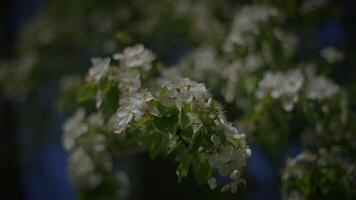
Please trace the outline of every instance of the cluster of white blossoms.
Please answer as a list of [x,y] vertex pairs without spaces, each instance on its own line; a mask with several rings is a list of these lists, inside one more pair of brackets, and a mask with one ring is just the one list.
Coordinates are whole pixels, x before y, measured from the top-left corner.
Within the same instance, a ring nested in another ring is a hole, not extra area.
[[269,72],[265,73],[262,79],[259,83],[255,94],[257,99],[261,99],[269,96],[275,99],[280,99],[283,104],[283,108],[287,111],[292,111],[299,98],[299,93],[303,86],[305,79],[301,71],[297,69],[293,69],[286,72]]
[[[141,44],[137,44],[137,45],[130,47],[125,48],[122,53],[118,53],[113,55],[114,60],[119,60],[120,62],[118,66],[116,63],[111,64],[111,59],[107,57],[108,58],[92,58],[92,66],[89,70],[87,77],[87,81],[99,84],[100,80],[106,77],[109,81],[117,83],[119,91],[125,95],[129,95],[132,93],[138,92],[141,87],[142,72],[145,72],[151,69],[152,63],[155,59],[155,55],[151,51],[147,49]],[[100,108],[105,95],[105,92],[101,90],[97,90],[96,97],[96,107]]]
[[121,61],[121,65],[128,67],[128,68],[133,67],[142,67],[147,70],[151,68],[151,64],[154,59],[155,59],[155,55],[149,50],[148,50],[141,44],[137,44],[137,45],[130,47],[126,47],[123,51],[122,53],[118,53],[113,55],[113,59]]
[[[222,191],[226,191],[230,189],[233,193],[236,192],[238,184],[244,181],[240,177],[241,170],[246,163],[247,158],[251,155],[251,150],[247,147],[245,139],[245,134],[240,134],[237,129],[227,122],[220,107],[217,107],[214,115],[208,111],[206,114],[212,119],[214,119],[215,125],[223,129],[225,138],[230,141],[234,141],[236,146],[224,144],[221,141],[220,137],[214,134],[211,137],[211,142],[213,143],[214,153],[205,154],[204,157],[212,168],[217,169],[220,175],[229,177],[231,181],[222,187]],[[207,90],[203,84],[192,81],[188,79],[184,79],[178,82],[166,86],[168,90],[168,104],[172,104],[172,100],[176,104],[178,108],[181,108],[183,104],[189,104],[196,103],[203,107],[214,107],[212,100]],[[188,112],[193,128],[193,132],[196,133],[203,126],[198,116]],[[217,187],[216,179],[212,176],[208,181],[209,186],[213,189]]]
[[[79,109],[72,118],[68,120],[64,126],[63,142],[66,149],[70,154],[70,172],[77,183],[85,182],[94,187],[101,183],[103,178],[97,171],[112,170],[112,162],[109,158],[110,154],[106,148],[108,133],[112,132],[121,135],[122,140],[131,133],[137,135],[137,145],[146,147],[152,154],[156,154],[157,144],[151,144],[157,142],[166,142],[165,147],[157,151],[168,154],[182,145],[183,149],[176,152],[178,161],[184,152],[184,148],[190,149],[198,145],[197,149],[191,153],[198,157],[201,163],[212,169],[217,169],[221,176],[229,176],[230,180],[222,189],[223,191],[230,190],[236,192],[238,184],[243,181],[240,177],[241,170],[246,165],[246,159],[251,155],[251,150],[247,147],[244,134],[239,134],[236,128],[226,121],[220,104],[213,100],[204,84],[193,81],[187,78],[181,78],[180,74],[167,74],[165,78],[160,77],[153,83],[161,83],[160,88],[151,88],[150,82],[146,85],[142,85],[141,79],[143,74],[151,68],[154,57],[152,52],[146,49],[141,44],[133,47],[124,48],[124,52],[113,56],[120,61],[111,63],[110,58],[101,59],[97,58],[92,60],[93,64],[87,76],[86,82],[83,87],[91,89],[91,98],[95,98],[97,111],[105,116],[97,114],[86,116],[84,110]],[[217,69],[214,63],[210,63],[215,61],[216,53],[209,49],[205,49],[195,55],[200,59],[192,61],[203,70]],[[110,98],[117,98],[118,105],[111,99],[112,108],[118,110],[107,112],[100,105],[104,98],[108,98],[108,91],[117,90],[118,95]],[[197,137],[203,134],[208,134],[205,139],[209,146],[203,145]],[[164,131],[168,137],[161,140],[156,135]],[[203,178],[210,184],[213,179],[210,174]],[[223,138],[225,142],[217,142],[217,135]],[[144,138],[152,136],[152,142],[149,138],[142,141],[141,134]],[[207,61],[203,61],[206,55],[210,57]],[[212,140],[207,139],[213,134]],[[77,170],[81,165],[86,166]],[[169,117],[170,122],[165,121]],[[104,130],[104,134],[99,132]],[[173,75],[175,78],[168,77]]]
[[119,103],[119,108],[116,114],[117,116],[116,121],[116,128],[115,133],[119,134],[124,132],[127,128],[128,127],[130,122],[134,120],[140,120],[143,116],[146,111],[145,109],[147,108],[147,103],[153,99],[153,97],[151,93],[146,91],[143,91],[138,93],[134,93],[121,99]]
[[[304,151],[293,158],[288,158],[282,174],[283,188],[283,199],[287,200],[291,200],[299,198],[302,199],[309,199],[305,197],[308,195],[301,187],[324,187],[324,185],[317,185],[320,184],[324,184],[327,186],[343,183],[345,188],[352,188],[356,177],[356,169],[354,164],[346,156],[342,154],[340,146],[332,146],[330,149],[320,148],[316,154],[308,151]],[[322,175],[328,175],[327,171],[332,171],[333,176],[325,176],[324,183],[321,182],[317,183],[318,176]],[[341,177],[345,178],[341,181],[340,177]],[[310,181],[305,182],[306,178]],[[299,188],[294,185],[300,185]],[[338,177],[340,178],[331,178],[333,177]]]
[[111,59],[107,57],[108,58],[92,58],[92,66],[89,71],[87,77],[88,81],[93,81],[97,83],[101,80],[102,77],[106,75],[109,71],[109,68]]
[[81,185],[87,185],[90,187],[94,187],[98,185],[100,183],[101,179],[100,175],[95,172],[95,167],[92,158],[85,152],[83,148],[75,148],[69,155],[68,162],[70,177],[72,181],[76,184]]
[[340,61],[344,59],[344,53],[334,47],[328,46],[330,47],[323,48],[320,53],[322,57],[326,60],[326,62],[330,63],[334,63]]
[[225,50],[229,52],[233,51],[233,46],[237,44],[238,45],[244,45],[254,44],[255,37],[260,33],[261,29],[260,23],[268,22],[271,18],[279,16],[278,10],[272,7],[261,5],[251,5],[249,6],[244,6],[235,13],[237,13],[235,16],[231,31],[228,37],[227,41],[225,45]]
[[[219,128],[223,130],[224,138],[232,143],[230,144],[222,143],[217,135],[212,135],[211,140],[213,145],[208,152],[205,146],[199,148],[202,153],[202,158],[206,160],[212,169],[217,169],[220,175],[225,176],[229,176],[230,180],[227,184],[222,187],[222,191],[230,190],[236,192],[238,184],[244,181],[240,177],[241,169],[245,166],[247,158],[251,155],[251,150],[247,147],[244,134],[240,134],[231,124],[227,122],[220,107],[215,103],[213,103],[209,93],[204,84],[198,83],[185,78],[181,80],[169,82],[162,86],[157,98],[147,91],[136,93],[131,96],[127,96],[120,100],[120,104],[115,121],[116,128],[115,133],[122,133],[130,127],[130,123],[141,119],[146,114],[150,114],[147,116],[155,117],[159,116],[159,111],[149,104],[150,101],[160,99],[159,102],[168,107],[175,106],[180,113],[185,105],[190,105],[190,111],[186,114],[189,119],[189,126],[191,126],[194,134],[199,134],[199,131],[202,131],[204,124],[202,121],[203,115],[213,120],[214,125],[211,129]],[[212,189],[217,187],[216,179],[212,177],[207,181]]]
[[102,177],[98,171],[99,169],[110,170],[112,169],[112,164],[106,152],[106,145],[105,147],[106,138],[103,134],[97,133],[93,134],[89,133],[89,126],[99,126],[103,125],[103,120],[101,114],[95,113],[86,118],[85,117],[85,111],[82,109],[78,109],[73,116],[66,121],[64,125],[63,141],[63,145],[65,149],[69,154],[69,171],[72,181],[80,186],[86,185],[84,186],[95,187],[102,181]]
[[[236,148],[230,145],[223,145],[219,136],[215,135],[211,135],[211,140],[213,144],[216,149],[216,152],[212,154],[206,155],[206,158],[212,167],[218,170],[219,174],[223,176],[229,176],[230,180],[228,183],[223,186],[221,190],[224,191],[231,190],[232,193],[235,193],[239,184],[242,183],[246,183],[240,178],[242,166],[245,166],[247,158],[251,156],[251,151],[246,145],[245,139],[245,135],[238,132],[236,128],[232,126],[224,120],[224,117],[220,117],[220,123],[226,128],[224,133],[227,138],[232,138],[240,144],[237,145],[243,148]],[[217,187],[216,178],[212,177],[208,181],[210,188],[213,189]]]
[[334,83],[330,80],[325,77],[321,76],[317,76],[312,78],[307,86],[306,97],[312,100],[313,100],[321,102],[329,99],[336,95],[340,90],[339,86]]
[[184,104],[190,104],[194,102],[202,103],[204,102],[206,98],[210,96],[204,84],[195,82],[196,81],[192,81],[189,79],[185,78],[177,82],[172,82],[165,85],[164,87],[168,89],[168,97],[163,100],[163,104],[171,105],[174,104],[180,109]]
[[76,139],[80,137],[80,136],[88,131],[88,126],[85,122],[85,111],[82,109],[78,109],[71,118],[68,119],[65,123],[63,127],[63,132],[64,130],[62,142],[63,140],[63,145],[66,151],[70,151],[72,149],[76,146]]

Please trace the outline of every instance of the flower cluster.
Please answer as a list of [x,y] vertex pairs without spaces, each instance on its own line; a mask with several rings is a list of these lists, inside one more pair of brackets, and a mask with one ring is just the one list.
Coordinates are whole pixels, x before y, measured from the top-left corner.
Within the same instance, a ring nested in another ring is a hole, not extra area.
[[234,45],[238,45],[249,46],[254,43],[255,37],[260,33],[261,29],[261,23],[267,22],[274,17],[277,17],[279,14],[278,10],[272,7],[261,5],[250,5],[248,6],[244,6],[235,13],[237,13],[234,19],[235,19],[232,26],[232,29],[228,37],[228,39],[225,45],[225,49],[228,51],[232,51]]
[[354,187],[356,176],[355,164],[353,164],[338,152],[337,147],[335,147],[328,151],[325,149],[320,149],[318,153],[315,154],[307,151],[303,152],[292,159],[287,159],[286,166],[282,175],[283,185],[283,199],[294,199],[298,197],[301,199],[312,199],[317,197],[351,199],[356,198],[356,191]]
[[300,70],[292,70],[285,72],[277,72],[273,73],[269,72],[264,75],[263,79],[259,82],[258,87],[256,91],[256,97],[260,99],[265,98],[267,95],[275,99],[280,99],[283,103],[283,108],[287,111],[291,111],[299,99],[299,92],[302,88],[304,83],[304,76]]
[[118,53],[113,55],[113,58],[120,61],[122,65],[128,67],[128,68],[133,67],[138,67],[138,66],[142,67],[147,70],[151,69],[151,64],[152,62],[155,58],[154,54],[149,50],[145,49],[145,47],[141,44],[137,44],[137,45],[130,47],[126,47],[122,53]]
[[73,182],[80,187],[88,185],[90,187],[95,187],[101,183],[103,178],[99,171],[112,171],[112,163],[106,151],[106,136],[102,133],[91,133],[92,126],[99,127],[103,125],[103,121],[102,117],[98,112],[91,115],[86,119],[84,109],[78,109],[73,116],[66,121],[64,125],[63,142],[64,149],[69,153],[69,171]]
[[344,59],[344,54],[339,50],[334,47],[330,47],[332,46],[328,47],[327,47],[321,50],[321,56],[325,59],[327,63],[334,63],[340,61]]
[[312,100],[313,100],[321,102],[329,99],[336,95],[340,90],[338,85],[337,85],[330,80],[322,76],[317,76],[312,79],[307,86],[306,97]]
[[109,67],[111,59],[109,58],[103,58],[105,59],[99,58],[93,58],[92,61],[93,66],[89,70],[87,79],[90,81],[92,80],[97,83],[101,80],[101,78],[107,74],[109,70]]
[[[73,160],[73,165],[77,166],[84,162],[88,168],[83,171],[75,172],[73,176],[79,176],[96,177],[88,175],[95,173],[97,166],[96,161],[102,157],[108,158],[114,155],[105,151],[107,140],[101,132],[109,134],[109,138],[116,137],[121,139],[130,138],[130,144],[143,147],[149,151],[150,155],[154,157],[158,154],[173,154],[179,162],[177,174],[180,179],[186,176],[190,167],[192,167],[198,182],[211,184],[213,169],[217,169],[220,175],[230,177],[230,181],[222,188],[223,192],[231,188],[231,192],[236,192],[237,186],[241,181],[240,174],[251,152],[246,143],[244,134],[240,134],[225,118],[221,106],[213,100],[204,84],[185,78],[178,80],[171,80],[158,78],[157,82],[163,83],[158,90],[142,84],[140,77],[148,70],[147,66],[152,66],[153,57],[153,53],[139,45],[125,48],[124,52],[113,58],[119,58],[120,63],[110,63],[110,59],[93,59],[93,66],[89,71],[86,81],[81,87],[83,97],[78,98],[82,101],[89,103],[100,94],[101,107],[96,103],[100,117],[96,119],[90,115],[87,119],[84,110],[78,110],[70,120],[65,124],[63,141]],[[100,183],[101,179],[97,178],[93,187]],[[94,126],[101,126],[100,133]],[[141,62],[130,62],[137,59]],[[98,154],[97,149],[104,153]],[[134,74],[134,76],[128,76],[128,74]],[[133,80],[135,76],[138,80]],[[204,173],[199,172],[202,169]]]
[[153,98],[152,94],[150,92],[144,91],[145,92],[136,93],[129,96],[127,96],[121,99],[119,103],[119,108],[116,114],[117,116],[116,128],[115,133],[121,134],[127,127],[132,120],[140,120],[143,116],[148,102],[152,100]]

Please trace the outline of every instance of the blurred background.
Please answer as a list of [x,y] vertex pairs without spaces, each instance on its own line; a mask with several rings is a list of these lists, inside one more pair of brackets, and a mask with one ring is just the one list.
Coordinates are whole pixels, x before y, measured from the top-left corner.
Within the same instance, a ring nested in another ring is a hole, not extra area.
[[[81,1],[66,0],[62,2],[51,0],[0,0],[0,62],[16,62],[31,63],[33,57],[51,54],[51,57],[39,59],[46,68],[40,72],[33,72],[31,76],[35,81],[15,82],[27,68],[15,72],[7,79],[12,79],[16,85],[10,92],[20,96],[15,98],[5,95],[5,91],[0,91],[0,199],[76,199],[76,193],[69,180],[67,170],[67,156],[61,144],[62,124],[69,115],[58,110],[56,106],[59,93],[59,85],[63,74],[84,74],[89,67],[91,57],[107,55],[136,40],[141,41],[155,52],[165,63],[174,64],[191,48],[195,45],[197,35],[189,35],[189,30],[181,30],[177,24],[186,22],[177,20],[167,21],[164,25],[158,24],[152,30],[155,34],[144,32],[135,28],[145,16],[140,14],[140,6],[150,7],[148,1],[141,5],[126,1],[88,1],[82,9],[79,5]],[[281,166],[286,158],[298,154],[301,148],[300,141],[294,140],[280,151],[277,161],[271,162],[262,149],[252,146],[253,155],[248,161],[245,177],[249,187],[241,187],[235,195],[213,192],[206,186],[196,186],[194,178],[189,177],[178,184],[175,172],[175,162],[167,158],[159,158],[153,161],[144,153],[121,159],[116,165],[129,175],[130,183],[130,199],[281,199],[279,180]],[[315,25],[310,31],[299,36],[300,38],[313,36],[316,40],[314,48],[315,52],[328,45],[339,47],[351,58],[355,57],[356,13],[355,15],[356,2],[352,0],[331,1],[331,7],[337,8],[343,14],[337,20],[326,17]],[[338,69],[333,72],[332,76],[338,83],[347,87],[351,94],[355,94],[355,82],[356,72],[354,59],[346,59]],[[161,15],[157,18],[165,18],[168,12],[164,6],[158,5],[151,14],[157,9]],[[120,18],[112,24],[105,24],[106,19],[114,16]],[[21,56],[31,48],[37,48],[39,52],[25,56]],[[87,26],[88,20],[102,28]],[[68,20],[58,20],[62,17],[67,19],[73,16],[73,24]],[[56,33],[63,35],[61,39],[53,39]],[[232,6],[240,1],[227,1]],[[82,32],[76,32],[81,24],[83,24]],[[127,9],[134,13],[127,18]],[[61,26],[76,27],[61,30]],[[59,61],[63,57],[69,58],[66,62]],[[115,5],[106,13],[111,4]],[[47,31],[45,23],[50,24]],[[307,23],[302,20],[297,23]],[[132,35],[125,35],[129,31]],[[159,0],[154,4],[160,4]],[[167,3],[163,0],[162,5]]]

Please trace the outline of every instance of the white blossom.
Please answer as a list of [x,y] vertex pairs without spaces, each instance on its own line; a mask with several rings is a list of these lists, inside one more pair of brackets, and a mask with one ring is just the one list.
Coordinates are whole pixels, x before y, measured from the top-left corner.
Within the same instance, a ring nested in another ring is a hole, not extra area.
[[299,98],[299,94],[298,94],[302,87],[304,83],[304,77],[300,70],[290,70],[286,72],[267,72],[259,83],[256,92],[256,97],[260,99],[269,96],[276,99],[281,99],[283,104],[283,108],[287,111],[291,111],[294,107],[294,105],[298,102]]
[[90,80],[94,80],[95,82],[99,82],[103,76],[104,76],[108,73],[111,60],[111,59],[107,57],[108,58],[92,58],[92,66],[89,70],[88,75],[88,79]]
[[344,59],[344,53],[334,47],[325,47],[327,48],[323,48],[320,53],[321,53],[321,55],[328,63],[332,63],[340,61]]
[[180,108],[183,104],[197,102],[201,103],[204,102],[209,95],[207,90],[204,84],[195,82],[196,81],[192,81],[189,79],[185,78],[177,82],[171,82],[166,85],[166,86],[169,92],[169,98],[165,101],[169,104],[173,102]]
[[318,76],[311,79],[310,82],[307,87],[306,95],[309,99],[318,101],[322,101],[328,99],[332,97],[337,93],[340,91],[339,86],[334,83],[330,80],[322,76]]
[[95,173],[95,167],[93,161],[85,151],[81,148],[76,148],[69,156],[69,171],[71,175],[71,177],[76,184],[85,185],[89,185],[87,186],[93,187],[97,186],[101,181],[102,179],[101,175]]
[[128,70],[122,70],[118,77],[119,82],[118,83],[118,87],[121,92],[125,92],[129,93],[136,92],[141,88],[141,75],[139,71],[127,69]]
[[215,189],[217,187],[217,183],[216,178],[212,177],[208,179],[208,184],[211,189]]
[[233,50],[233,44],[241,45],[245,45],[250,44],[254,42],[254,37],[260,33],[260,23],[267,22],[270,18],[278,16],[279,12],[275,8],[263,5],[250,5],[248,6],[244,6],[236,12],[236,13],[232,27],[232,29],[229,34],[225,46],[225,50],[229,52]]
[[75,147],[76,139],[86,132],[87,132],[88,128],[88,125],[84,122],[85,118],[85,113],[84,109],[78,109],[73,116],[66,121],[63,127],[63,132],[64,130],[63,137],[63,144],[64,148],[68,151],[74,148]]
[[126,47],[123,51],[122,53],[118,53],[113,55],[114,60],[120,60],[124,66],[129,68],[134,67],[141,67],[146,70],[150,70],[152,61],[154,61],[155,57],[155,56],[151,51],[147,49],[141,44],[137,44],[137,45],[130,47]]
[[127,96],[120,100],[119,104],[119,108],[116,115],[117,115],[117,121],[115,133],[121,134],[128,126],[131,121],[136,120],[140,120],[144,114],[147,103],[153,99],[153,97],[150,92],[141,92],[139,93],[132,94],[129,96]]

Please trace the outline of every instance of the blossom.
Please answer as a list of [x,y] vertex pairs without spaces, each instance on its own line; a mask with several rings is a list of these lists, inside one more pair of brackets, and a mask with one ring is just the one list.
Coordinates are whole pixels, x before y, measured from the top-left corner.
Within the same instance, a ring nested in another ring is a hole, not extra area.
[[259,83],[256,92],[256,97],[260,99],[267,97],[265,96],[270,96],[276,99],[281,99],[283,103],[283,108],[287,111],[291,111],[294,107],[294,105],[298,102],[299,98],[299,91],[301,90],[305,80],[303,75],[300,70],[290,70],[286,72],[267,72]]
[[120,100],[119,104],[119,108],[117,112],[116,127],[115,133],[119,134],[123,132],[128,126],[131,121],[136,120],[140,120],[144,114],[144,110],[146,107],[148,102],[152,100],[153,98],[152,94],[149,92],[142,92],[138,93],[132,94],[129,96],[127,96]]
[[141,67],[146,70],[149,70],[151,67],[151,62],[155,60],[155,56],[151,51],[147,49],[141,44],[137,44],[137,45],[130,47],[126,47],[123,51],[122,53],[118,53],[113,55],[114,60],[120,60],[124,66],[129,68],[134,67]]
[[78,109],[71,118],[68,119],[65,123],[63,127],[63,132],[64,130],[63,137],[63,144],[64,148],[68,151],[74,148],[75,147],[76,139],[86,132],[87,132],[88,128],[88,126],[85,122],[85,113],[84,109]]
[[225,50],[231,53],[234,44],[241,45],[253,44],[254,38],[253,37],[259,34],[261,30],[259,24],[265,22],[269,21],[272,17],[276,17],[280,14],[275,8],[267,6],[261,5],[251,5],[249,6],[245,6],[240,9],[235,16],[233,22],[232,29],[228,36],[227,41],[225,44]]
[[88,79],[90,80],[94,80],[95,82],[99,82],[103,76],[105,76],[109,70],[109,66],[110,66],[111,59],[107,57],[108,58],[92,58],[92,66],[89,70],[88,75]]
[[322,76],[318,76],[311,79],[309,85],[308,83],[306,94],[307,98],[312,99],[310,100],[322,101],[328,99],[332,97],[337,93],[339,92],[339,86],[333,83],[333,82],[326,78]]
[[129,93],[136,92],[141,88],[141,75],[139,71],[127,69],[125,69],[121,71],[121,72],[118,76],[118,88],[119,88],[121,92],[125,92]]
[[196,82],[186,78],[183,79],[177,82],[173,82],[168,83],[165,87],[169,90],[168,94],[169,94],[168,98],[166,102],[170,103],[174,102],[180,109],[183,104],[189,103],[188,104],[195,102],[202,103],[209,95],[207,90],[204,84]]
[[328,63],[332,63],[340,61],[343,59],[344,59],[344,54],[339,50],[333,47],[325,47],[327,48],[323,48],[320,53],[321,53],[321,55]]
[[77,184],[82,185],[87,185],[91,187],[95,187],[96,186],[100,183],[102,179],[101,175],[97,174],[95,171],[95,166],[93,161],[90,157],[84,150],[84,149],[79,147],[74,150],[70,155],[69,153],[69,171],[71,175],[72,181],[73,181]]
[[213,189],[215,189],[217,187],[217,183],[216,178],[212,177],[208,179],[208,183],[210,188]]

